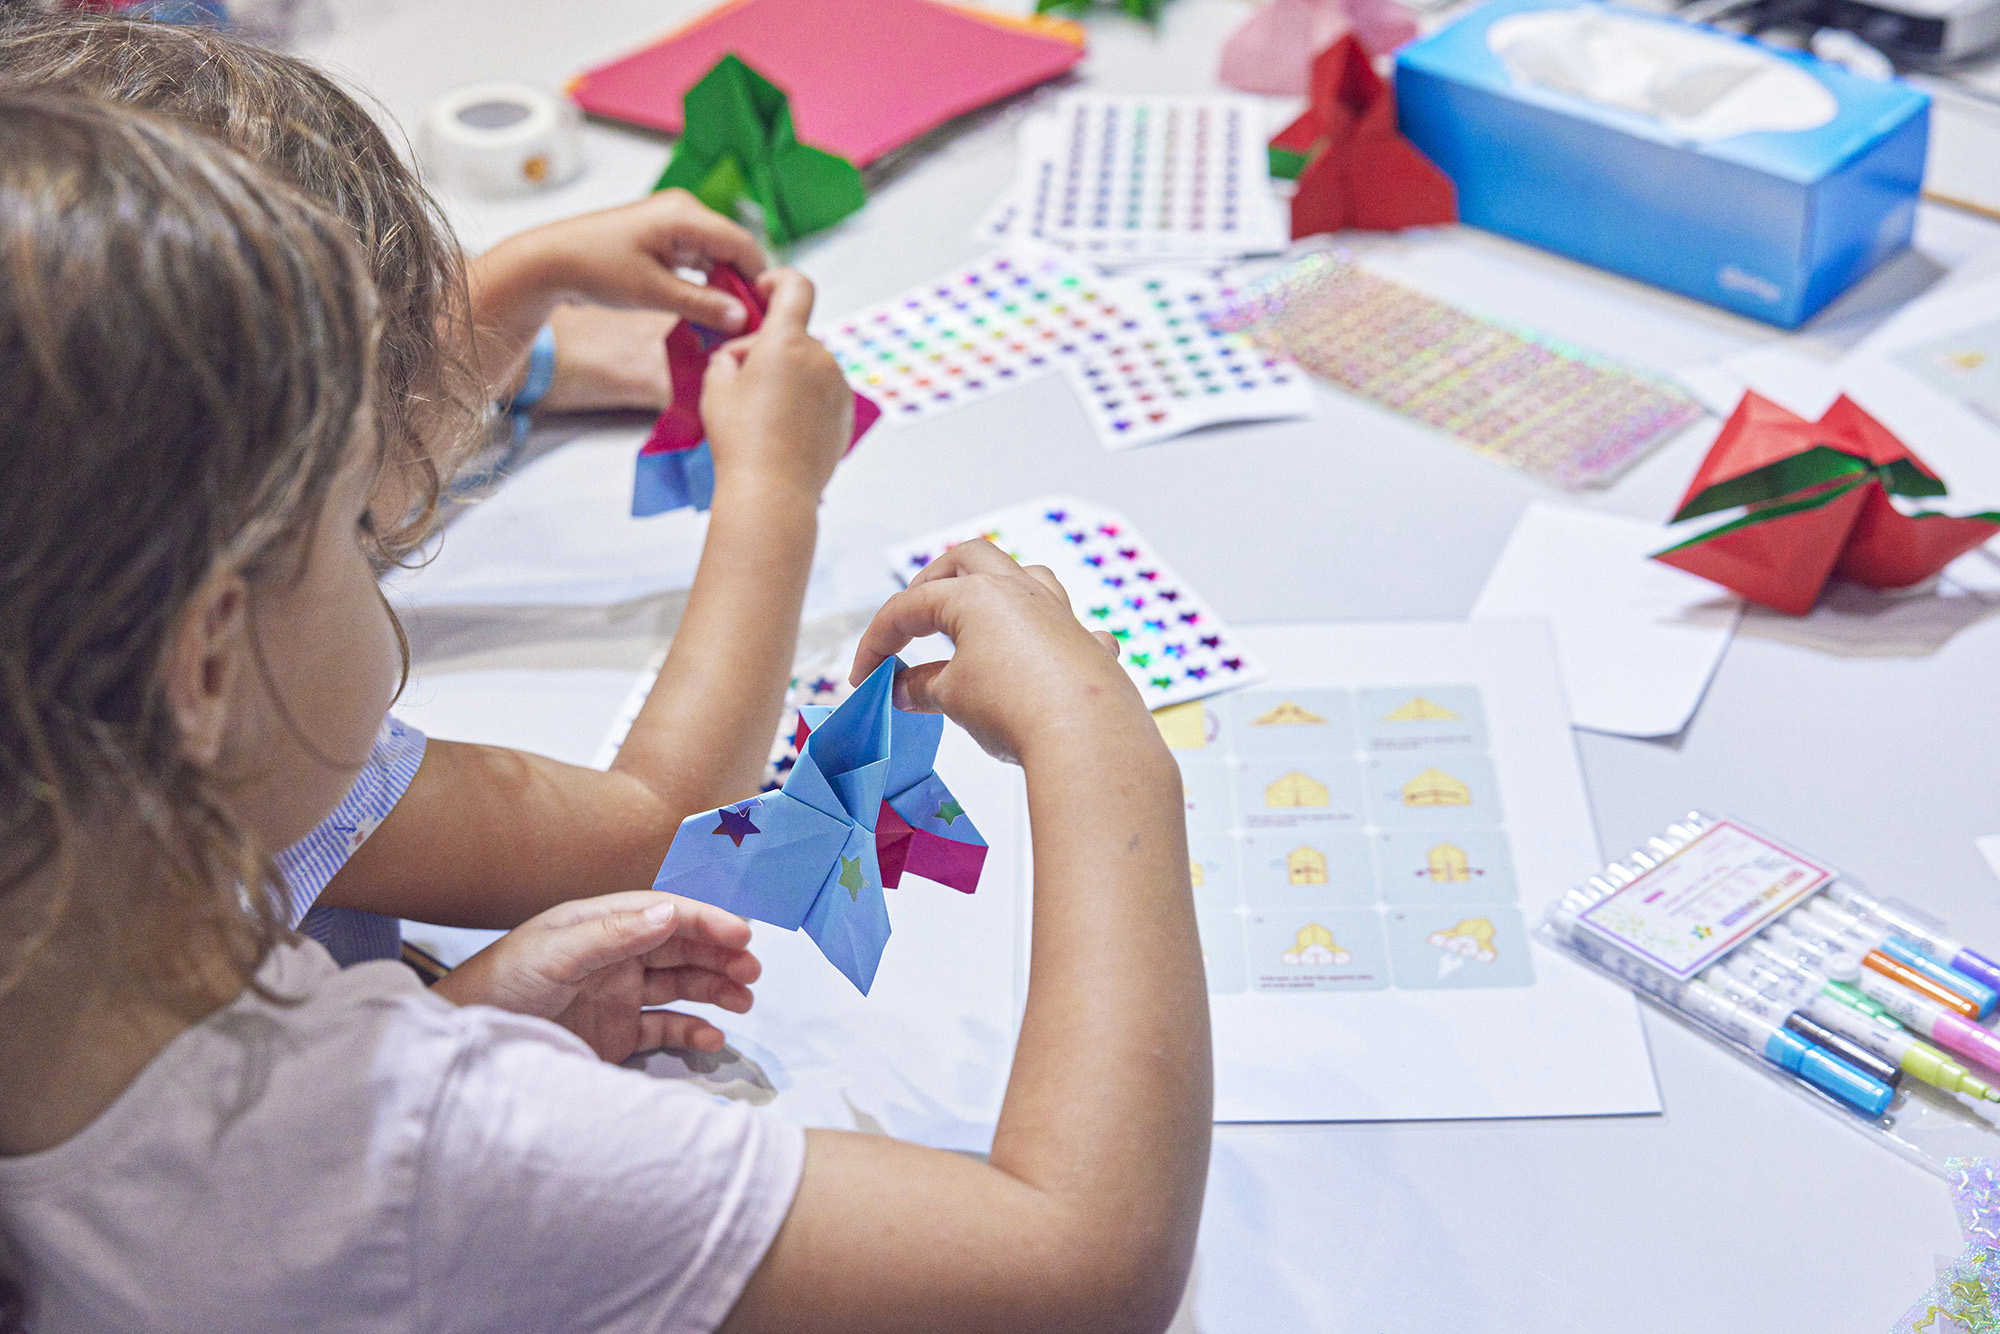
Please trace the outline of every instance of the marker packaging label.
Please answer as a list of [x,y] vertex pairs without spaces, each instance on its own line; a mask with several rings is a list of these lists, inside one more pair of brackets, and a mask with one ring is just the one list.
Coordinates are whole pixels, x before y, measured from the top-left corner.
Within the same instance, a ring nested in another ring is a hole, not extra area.
[[[1838,884],[1860,889],[1860,882],[1819,860],[1794,850],[1747,824],[1694,811],[1671,823],[1645,843],[1572,890],[1548,910],[1537,932],[1543,942],[1628,988],[1661,1013],[1715,1043],[1791,1093],[1929,1171],[1949,1177],[1949,1161],[1970,1157],[2000,1157],[2000,1104],[1946,1092],[1906,1076],[1884,1115],[1873,1119],[1753,1050],[1711,1021],[1696,1017],[1688,989],[1712,968],[1729,962],[1784,915]],[[1761,993],[1778,1010],[1811,1002],[1819,985],[1788,977]],[[1946,1052],[1973,1077],[2000,1088],[2000,1071]],[[1928,1034],[1908,1032],[1906,1036],[1929,1041]]]

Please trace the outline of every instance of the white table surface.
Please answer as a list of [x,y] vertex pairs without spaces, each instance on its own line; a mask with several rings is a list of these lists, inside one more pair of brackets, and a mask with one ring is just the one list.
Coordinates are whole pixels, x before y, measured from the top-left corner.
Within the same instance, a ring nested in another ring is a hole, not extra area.
[[[1194,1290],[1179,1327],[1209,1331],[1886,1331],[1961,1245],[1944,1184],[1784,1095],[1710,1045],[1649,1014],[1645,1022],[1666,1108],[1664,1116],[1584,1120],[1218,1127]],[[1563,497],[1388,415],[1324,392],[1316,419],[1217,431],[1113,455],[1100,449],[1059,376],[900,431],[880,430],[841,469],[827,494],[823,532],[910,537],[984,509],[1062,488],[1124,509],[1232,623],[1464,617],[1518,515],[1531,500]],[[1972,840],[2000,829],[2000,721],[1993,704],[2000,624],[1972,616],[1926,655],[1835,653],[1801,640],[1866,639],[1880,607],[1864,604],[1803,623],[1749,617],[1687,732],[1662,743],[1577,734],[1604,852],[1616,856],[1691,805],[1739,814],[1884,888],[1926,902],[1974,941],[2000,941],[2000,895]],[[637,45],[705,7],[692,1],[339,0],[300,48],[346,73],[412,128],[429,100],[463,83],[504,77],[557,87],[573,72]],[[1456,231],[1406,238],[1354,238],[1359,249],[1478,309],[1553,330],[1664,371],[1772,342],[1775,331],[1482,234]],[[967,228],[1012,176],[1015,107],[988,116],[877,190],[865,211],[796,255],[832,314],[875,301],[977,254]],[[528,662],[553,669],[637,667],[650,641],[650,623],[629,613],[415,626],[430,669]],[[1096,18],[1081,85],[1117,91],[1209,91],[1220,41],[1249,11],[1239,0],[1171,0],[1158,35],[1117,17]],[[1927,208],[1917,246],[1791,342],[1810,355],[1832,356],[1918,287],[2000,259],[2000,229]],[[570,186],[525,202],[446,201],[473,249],[533,223],[638,197],[669,156],[660,139],[592,124],[589,171]],[[1707,441],[1697,431],[1584,504],[1659,519],[1683,486]],[[599,722],[586,717],[562,749],[589,753]],[[1270,578],[1277,551],[1300,577]]]

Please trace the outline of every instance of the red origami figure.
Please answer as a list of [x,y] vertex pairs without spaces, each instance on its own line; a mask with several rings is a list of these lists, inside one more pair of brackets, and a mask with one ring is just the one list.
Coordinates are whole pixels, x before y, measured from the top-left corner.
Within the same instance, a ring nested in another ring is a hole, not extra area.
[[[666,337],[665,347],[672,397],[669,407],[661,413],[638,455],[631,513],[638,518],[685,507],[708,510],[714,486],[713,463],[698,408],[704,376],[713,350],[731,337],[728,333],[698,325],[684,319],[677,322]],[[758,330],[766,306],[751,283],[731,265],[719,265],[708,272],[708,283],[736,298],[747,314],[743,335]],[[879,407],[867,397],[856,392],[849,452],[881,415]]]
[[1762,605],[1793,615],[1809,612],[1832,575],[1878,590],[1906,587],[1935,575],[1954,559],[2000,533],[2000,511],[1958,518],[1929,512],[1905,514],[1888,496],[1940,496],[1947,492],[1943,482],[1893,435],[1843,394],[1815,424],[1750,391],[1732,413],[1686,493],[1673,522],[1743,506],[1745,515],[1658,554],[1653,558],[1723,585]]
[[1375,73],[1363,48],[1350,33],[1319,54],[1312,63],[1308,110],[1269,142],[1271,175],[1298,180],[1292,203],[1292,238],[1345,229],[1384,230],[1449,223],[1457,219],[1455,186],[1448,176],[1399,134],[1392,92]]

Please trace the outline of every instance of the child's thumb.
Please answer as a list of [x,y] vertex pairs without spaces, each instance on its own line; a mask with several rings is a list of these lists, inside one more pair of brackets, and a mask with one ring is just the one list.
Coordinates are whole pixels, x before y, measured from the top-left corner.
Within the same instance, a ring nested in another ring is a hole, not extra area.
[[949,659],[906,668],[895,675],[893,690],[894,707],[913,713],[943,713],[945,708],[937,698],[935,686],[938,678],[949,664]]
[[661,896],[658,902],[611,911],[578,922],[560,931],[552,944],[551,971],[557,979],[573,985],[604,968],[642,954],[662,944],[678,927],[677,905],[670,897]]

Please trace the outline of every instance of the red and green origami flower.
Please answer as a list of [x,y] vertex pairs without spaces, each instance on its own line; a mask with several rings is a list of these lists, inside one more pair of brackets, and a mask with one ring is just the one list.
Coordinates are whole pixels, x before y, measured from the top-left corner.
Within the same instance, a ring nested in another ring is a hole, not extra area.
[[1794,615],[1809,612],[1832,575],[1878,590],[1907,587],[1935,575],[1953,560],[2000,533],[2000,511],[1957,517],[1931,512],[1905,513],[1888,498],[1944,496],[1946,484],[1892,434],[1843,394],[1817,422],[1809,422],[1751,391],[1739,402],[1684,496],[1673,523],[1742,506],[1744,515],[1652,557],[1734,590],[1754,602]]

